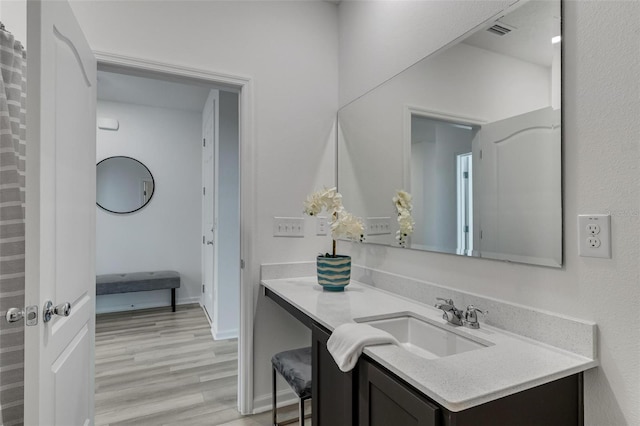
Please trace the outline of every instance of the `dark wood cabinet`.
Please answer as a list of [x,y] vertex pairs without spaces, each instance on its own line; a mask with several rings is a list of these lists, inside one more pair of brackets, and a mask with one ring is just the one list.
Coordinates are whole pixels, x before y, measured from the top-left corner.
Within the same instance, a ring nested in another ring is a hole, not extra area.
[[384,426],[395,425],[418,426],[439,426],[440,408],[418,393],[399,382],[392,376],[388,374],[366,359],[362,357],[358,364],[359,383],[358,392],[358,402],[359,426]]
[[361,357],[355,369],[348,373],[340,371],[327,349],[326,344],[330,334],[324,327],[312,324],[313,364],[312,368],[313,388],[313,426],[495,426],[499,425],[520,426],[583,426],[583,392],[582,373],[577,374],[459,412],[451,412],[430,399],[365,355]]
[[357,383],[357,369],[345,374],[340,370],[333,359],[326,346],[330,333],[314,323],[312,327],[312,352],[313,356],[312,373],[313,388],[312,392],[312,413],[313,425],[340,426],[356,425],[356,419],[357,395],[356,391]]
[[312,406],[313,426],[320,426],[532,426],[580,426],[584,424],[583,413],[583,374],[579,373],[461,411],[453,412],[441,406],[365,355],[361,356],[356,368],[347,374],[339,370],[326,346],[330,332],[271,291],[266,290],[265,294],[311,328],[313,357],[312,372],[313,387]]
[[576,426],[583,425],[582,382],[582,372],[565,378],[458,412],[452,412],[440,406],[364,355],[358,363],[359,385],[357,391],[359,395],[358,404],[359,426],[383,426],[387,425],[402,426],[507,426]]

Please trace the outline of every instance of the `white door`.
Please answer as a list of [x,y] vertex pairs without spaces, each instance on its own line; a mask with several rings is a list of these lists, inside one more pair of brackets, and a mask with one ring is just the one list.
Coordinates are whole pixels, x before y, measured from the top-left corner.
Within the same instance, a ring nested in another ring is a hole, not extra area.
[[215,264],[217,244],[217,210],[216,199],[217,189],[216,185],[217,155],[217,118],[218,98],[219,94],[217,90],[212,90],[203,110],[203,154],[202,158],[203,194],[203,207],[202,228],[203,241],[202,250],[203,280],[203,304],[211,321],[214,319],[214,309],[216,269]]
[[29,1],[27,5],[28,49],[26,220],[26,305],[39,305],[41,314],[44,302],[51,301],[56,305],[69,302],[72,308],[68,317],[54,315],[47,323],[41,315],[37,326],[25,327],[25,425],[87,425],[93,423],[94,374],[93,369],[95,326],[95,261],[96,163],[95,145],[96,127],[96,62],[67,1]]
[[[474,159],[480,159],[473,165],[477,183],[474,179],[474,194],[478,194],[476,240],[482,254],[502,259],[560,265],[562,260],[561,252],[562,220],[561,202],[560,125],[560,111],[549,107],[484,125],[478,132],[474,141]],[[482,155],[477,151],[482,149]]]

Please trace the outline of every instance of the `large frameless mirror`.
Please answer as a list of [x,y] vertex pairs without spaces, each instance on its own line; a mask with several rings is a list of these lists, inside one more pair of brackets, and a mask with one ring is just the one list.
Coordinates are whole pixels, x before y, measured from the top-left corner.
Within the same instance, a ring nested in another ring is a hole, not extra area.
[[149,203],[153,195],[155,188],[154,178],[148,168],[141,162],[132,158],[123,156],[115,156],[104,159],[97,164],[97,205],[107,211],[120,214],[132,213],[139,210]]
[[429,56],[341,109],[338,114],[338,186],[351,211],[365,220],[366,242],[396,246],[397,212],[391,200],[398,189],[412,193],[414,231],[402,245],[407,248],[557,267],[562,265],[561,105],[561,6],[559,0],[539,1],[520,1],[502,16],[487,23],[464,39]]

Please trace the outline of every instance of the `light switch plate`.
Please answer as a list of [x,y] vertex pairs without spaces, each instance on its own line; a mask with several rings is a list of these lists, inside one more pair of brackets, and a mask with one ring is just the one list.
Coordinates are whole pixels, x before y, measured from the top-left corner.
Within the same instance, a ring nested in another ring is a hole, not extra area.
[[304,237],[304,218],[300,217],[274,217],[273,226],[273,237]]
[[597,214],[591,215],[578,215],[578,239],[579,255],[584,257],[611,258],[611,248],[610,215]]
[[367,217],[365,223],[365,234],[370,236],[377,235],[385,235],[391,233],[391,217]]

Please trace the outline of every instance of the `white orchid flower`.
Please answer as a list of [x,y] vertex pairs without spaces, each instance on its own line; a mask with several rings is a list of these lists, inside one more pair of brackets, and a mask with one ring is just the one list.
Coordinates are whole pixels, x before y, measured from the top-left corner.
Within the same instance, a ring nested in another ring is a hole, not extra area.
[[407,239],[414,231],[415,223],[411,215],[412,205],[412,195],[403,190],[398,190],[396,194],[392,199],[396,207],[398,215],[397,220],[400,228],[396,233],[396,238],[400,246],[405,247]]
[[354,216],[346,210],[342,210],[337,216],[337,218],[331,222],[332,239],[336,239],[343,237],[352,240],[360,240],[363,238],[364,230],[364,225],[361,219]]

